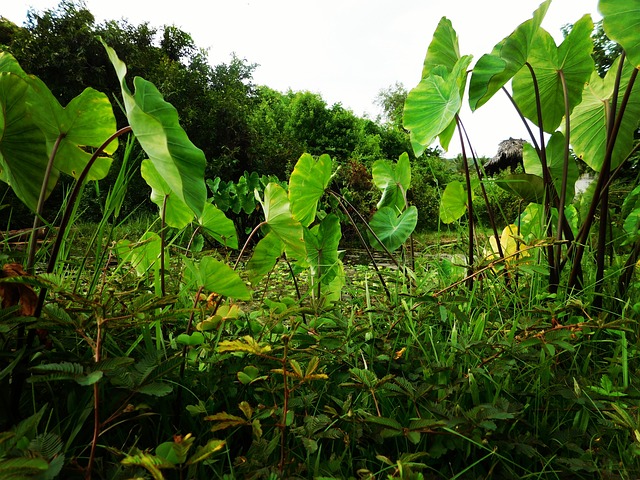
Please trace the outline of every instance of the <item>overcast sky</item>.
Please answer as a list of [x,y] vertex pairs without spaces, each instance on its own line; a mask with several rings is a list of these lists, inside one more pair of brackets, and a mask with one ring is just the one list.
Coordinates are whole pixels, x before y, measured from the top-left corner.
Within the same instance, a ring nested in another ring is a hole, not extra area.
[[[459,37],[461,54],[473,54],[473,65],[482,54],[490,52],[495,44],[530,17],[542,0],[282,0],[181,0],[174,2],[155,0],[86,0],[86,4],[98,22],[123,18],[136,25],[147,21],[153,26],[174,25],[191,34],[197,46],[208,49],[212,65],[229,61],[232,52],[260,66],[254,71],[254,82],[279,90],[307,90],[320,93],[329,105],[338,102],[355,113],[375,118],[380,113],[374,102],[377,92],[399,81],[409,90],[419,82],[425,52],[441,16],[449,17]],[[526,131],[507,100],[500,94],[472,115],[467,107],[460,114],[474,148],[480,156],[493,156],[499,142],[509,137],[526,138]],[[597,9],[597,0],[554,0],[542,25],[561,43],[560,27],[568,23],[574,23],[584,14],[590,13],[595,21],[600,19]],[[30,6],[40,11],[58,6],[58,0],[2,0],[0,14],[21,25]],[[446,156],[454,156],[461,150],[458,141],[454,140]]]

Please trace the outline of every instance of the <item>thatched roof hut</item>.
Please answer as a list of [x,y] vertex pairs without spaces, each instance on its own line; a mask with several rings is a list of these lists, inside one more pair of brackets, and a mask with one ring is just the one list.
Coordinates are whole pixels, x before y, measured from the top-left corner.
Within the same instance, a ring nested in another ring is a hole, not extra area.
[[492,176],[509,167],[513,173],[518,165],[523,165],[523,146],[526,140],[509,138],[510,139],[500,142],[497,154],[483,165],[484,170],[487,176]]

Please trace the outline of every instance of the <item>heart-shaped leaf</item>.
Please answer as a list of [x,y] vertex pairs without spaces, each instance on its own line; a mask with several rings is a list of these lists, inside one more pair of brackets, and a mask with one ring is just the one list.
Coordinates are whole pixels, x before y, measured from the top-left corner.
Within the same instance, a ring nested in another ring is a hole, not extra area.
[[[160,258],[162,246],[161,239],[157,233],[153,232],[146,232],[137,243],[133,243],[126,239],[118,241],[116,248],[117,255],[125,262],[131,263],[140,277],[152,269],[157,273],[160,268]],[[165,251],[165,264],[167,264],[166,259],[167,254]]]
[[224,246],[236,249],[238,248],[238,238],[234,223],[218,208],[212,204],[207,203],[204,207],[202,216],[198,220],[203,229]]
[[135,93],[132,94],[126,82],[127,68],[112,48],[103,43],[120,82],[125,108],[130,125],[137,139],[172,192],[188,205],[191,210],[199,217],[202,213],[206,199],[206,189],[204,181],[205,159],[204,153],[193,145],[180,125],[176,109],[164,100],[161,94],[153,84],[139,77],[134,78]]
[[514,174],[506,176],[502,179],[495,180],[496,184],[503,189],[519,196],[527,203],[543,203],[545,192],[544,180],[540,177],[532,174]]
[[204,257],[197,263],[185,257],[185,278],[187,282],[197,288],[203,287],[208,291],[229,297],[245,300],[251,299],[251,293],[244,282],[237,273],[226,264],[219,261],[211,257]]
[[[584,90],[581,103],[575,107],[571,116],[571,143],[575,154],[597,172],[601,170],[605,157],[607,140],[606,123],[614,91],[619,59],[616,60],[603,79],[594,71]],[[616,168],[626,157],[634,146],[634,136],[640,117],[640,82],[636,81],[629,99],[616,140],[611,161],[611,169]],[[633,68],[629,63],[625,62],[620,83],[620,92],[625,92],[629,83],[629,79]]]
[[250,273],[252,283],[256,283],[261,277],[273,269],[277,260],[282,254],[284,250],[284,244],[275,233],[270,232],[260,240],[254,249],[253,253],[246,267]]
[[304,233],[307,252],[307,261],[314,276],[326,284],[330,283],[336,275],[336,267],[338,263],[338,248],[341,237],[340,220],[335,214],[329,214],[324,218],[322,222],[311,230],[305,229]]
[[534,37],[549,7],[551,0],[545,0],[534,13],[532,18],[522,23],[508,36],[495,45],[491,53],[482,56],[474,67],[469,86],[469,102],[472,112],[485,103],[513,77],[525,64],[529,55],[529,50]]
[[411,133],[411,141],[417,156],[422,153],[423,148],[432,144],[436,137],[445,132],[449,135],[445,142],[441,141],[443,148],[447,145],[453,131],[450,126],[455,120],[455,116],[461,108],[462,98],[461,90],[463,90],[466,82],[466,70],[471,61],[471,56],[465,56],[459,59],[450,73],[444,66],[436,68],[427,76],[423,78],[417,86],[408,93],[404,109],[404,125]]
[[378,160],[373,164],[372,169],[373,182],[382,192],[382,196],[377,205],[377,209],[387,206],[391,206],[400,211],[404,209],[406,205],[406,195],[407,191],[410,187],[411,177],[411,168],[408,155],[405,151],[399,158],[396,164],[386,160]]
[[163,177],[159,174],[151,160],[146,159],[141,162],[141,175],[152,190],[151,195],[151,199],[159,208],[162,217],[162,209],[165,208],[164,216],[166,224],[171,227],[181,229],[190,223],[194,217],[194,213],[182,199],[174,193],[165,181]]
[[[389,251],[393,251],[397,249],[406,242],[415,229],[418,218],[418,212],[416,206],[410,206],[398,216],[395,209],[391,207],[383,207],[375,213],[369,225],[383,244]],[[370,237],[370,241],[373,247],[377,249],[382,249],[377,240]]]
[[[592,57],[593,43],[591,36],[593,29],[593,23],[589,15],[584,15],[573,27],[570,33],[558,48],[549,33],[543,29],[538,29],[530,48],[528,60],[534,71],[539,91],[544,131],[551,133],[559,126],[565,114],[564,89],[562,83],[566,84],[569,112],[580,102],[585,84],[594,70],[594,62]],[[536,125],[538,124],[538,108],[532,75],[528,69],[522,69],[513,77],[513,97],[523,114]]]
[[275,183],[269,183],[264,191],[264,199],[260,198],[256,189],[256,198],[262,205],[265,217],[265,222],[269,232],[272,232],[280,239],[287,249],[287,251],[297,259],[304,259],[306,256],[302,226],[298,220],[294,219],[290,210],[290,203],[286,191],[279,185]]
[[449,224],[461,218],[467,212],[467,195],[463,184],[459,180],[455,180],[448,183],[442,195],[440,204],[439,213],[440,219],[444,224]]
[[640,1],[636,0],[600,0],[598,4],[598,8],[603,17],[603,28],[608,37],[621,45],[625,51],[627,56],[635,68],[640,68],[640,37],[637,30],[640,23]]
[[[33,121],[28,101],[31,94],[28,82],[15,73],[0,72],[0,179],[11,186],[17,197],[34,212],[36,208],[48,161],[46,138],[41,130]],[[47,196],[53,189],[58,179],[58,173],[55,169],[50,176],[47,191]]]
[[332,164],[331,158],[327,155],[322,155],[316,160],[309,154],[305,153],[300,157],[291,174],[289,182],[289,200],[291,203],[291,213],[293,217],[306,227],[314,221],[317,209],[318,203],[328,185],[331,178]]

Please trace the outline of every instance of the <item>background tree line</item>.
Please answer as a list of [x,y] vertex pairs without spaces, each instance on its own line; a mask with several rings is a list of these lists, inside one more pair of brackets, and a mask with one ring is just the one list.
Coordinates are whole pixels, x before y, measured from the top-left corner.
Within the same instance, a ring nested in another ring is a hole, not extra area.
[[[174,26],[155,27],[148,24],[132,25],[126,20],[98,22],[81,1],[63,0],[57,8],[40,12],[30,9],[24,26],[18,26],[0,16],[0,48],[14,55],[26,71],[37,76],[47,84],[63,106],[89,86],[111,97],[120,123],[124,125],[125,120],[117,105],[120,88],[98,37],[102,37],[129,66],[130,78],[141,76],[154,83],[166,99],[177,109],[181,124],[194,144],[204,151],[207,161],[207,177],[235,182],[245,171],[274,175],[284,180],[299,157],[304,151],[316,155],[328,152],[344,169],[343,179],[348,184],[353,172],[367,173],[359,164],[367,165],[378,159],[397,159],[402,152],[411,150],[407,135],[401,128],[401,118],[384,103],[403,101],[395,94],[407,94],[401,86],[382,92],[379,100],[387,116],[376,121],[358,116],[340,104],[328,105],[319,94],[306,91],[281,92],[254,83],[253,74],[258,65],[233,55],[227,63],[209,65],[206,51],[196,46],[190,34]],[[130,209],[149,202],[146,184],[141,179],[138,186],[134,183],[128,202]],[[86,189],[87,219],[91,217],[91,202],[95,189]],[[11,226],[21,226],[20,217],[14,210]],[[104,194],[112,180],[107,176],[100,189]],[[14,205],[8,191],[2,203]],[[366,179],[353,178],[355,184],[367,184]],[[48,204],[60,205],[52,198]],[[117,163],[112,170],[114,176],[117,171]]]
[[[154,83],[166,99],[177,109],[181,124],[194,144],[202,149],[207,159],[207,177],[236,182],[245,172],[276,176],[284,180],[301,154],[307,152],[316,155],[328,152],[341,167],[338,181],[365,215],[378,201],[371,183],[370,166],[377,159],[395,160],[405,150],[411,157],[415,188],[410,193],[412,202],[420,209],[419,228],[438,228],[438,207],[441,188],[459,175],[457,162],[443,160],[438,149],[428,149],[418,160],[414,157],[407,133],[402,126],[402,114],[407,91],[402,84],[397,83],[381,90],[375,101],[383,113],[377,119],[361,118],[340,104],[328,105],[319,94],[306,91],[280,92],[253,82],[253,74],[258,65],[233,55],[227,63],[210,66],[206,51],[196,46],[190,34],[174,26],[155,27],[148,24],[132,25],[126,20],[98,22],[81,0],[63,0],[57,8],[40,12],[30,9],[24,26],[18,26],[0,16],[0,48],[13,54],[26,71],[41,78],[64,106],[87,87],[92,87],[111,98],[120,124],[126,121],[118,106],[120,87],[98,38],[102,37],[128,65],[130,77],[141,76]],[[86,189],[83,203],[86,220],[100,216],[100,200],[106,193],[118,170],[117,157],[109,175],[98,187]],[[4,185],[0,203],[13,207],[0,210],[0,220],[14,228],[29,226],[10,188]],[[139,207],[142,211],[156,208],[150,203],[147,184],[134,171],[125,214]],[[593,56],[603,73],[616,53],[599,25],[594,33],[596,48]],[[517,209],[517,200],[498,190],[493,196],[495,203],[513,217]],[[50,221],[62,201],[63,189],[59,189],[49,201],[52,210],[46,213]],[[476,212],[481,217],[487,214],[480,203]]]

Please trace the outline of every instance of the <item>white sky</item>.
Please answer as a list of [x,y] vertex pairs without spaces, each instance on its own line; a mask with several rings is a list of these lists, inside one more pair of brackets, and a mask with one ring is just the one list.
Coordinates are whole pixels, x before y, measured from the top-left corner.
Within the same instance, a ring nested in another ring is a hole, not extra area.
[[[176,2],[157,0],[86,0],[86,5],[98,22],[124,18],[136,25],[146,21],[155,27],[174,25],[191,34],[197,46],[209,50],[212,64],[228,62],[232,53],[260,65],[254,72],[254,82],[285,92],[289,88],[320,93],[329,105],[339,102],[357,114],[375,118],[379,112],[373,101],[379,91],[399,81],[409,90],[420,80],[423,59],[437,24],[443,15],[449,18],[458,34],[461,53],[474,55],[472,65],[485,53],[489,53],[495,44],[530,17],[543,0],[207,0],[180,0]],[[509,137],[526,138],[526,132],[515,112],[503,95],[497,94],[492,100],[473,114],[465,107],[461,115],[474,148],[480,156],[493,156],[499,142]],[[553,0],[543,24],[559,43],[561,39],[560,26],[574,22],[588,13],[598,21],[597,0]],[[58,0],[3,0],[0,14],[21,26],[30,6],[40,11],[58,6]],[[446,156],[453,156],[461,151],[456,135]]]

